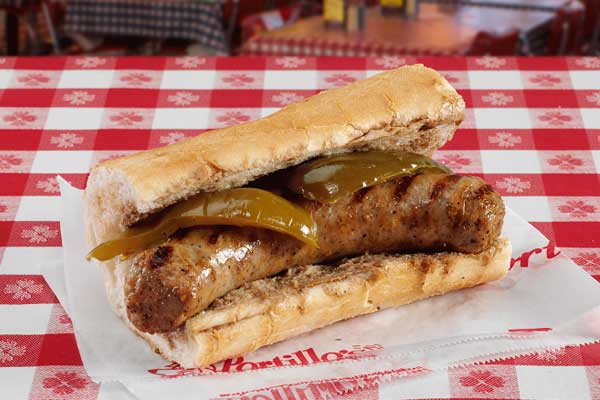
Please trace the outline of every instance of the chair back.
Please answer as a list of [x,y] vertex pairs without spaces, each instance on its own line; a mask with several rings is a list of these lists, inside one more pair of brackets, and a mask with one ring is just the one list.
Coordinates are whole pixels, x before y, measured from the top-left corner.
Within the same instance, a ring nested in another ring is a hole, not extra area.
[[548,40],[546,53],[552,55],[561,55],[575,52],[581,47],[582,41],[582,32],[585,15],[585,8],[578,2],[571,2],[557,10],[555,17],[551,24]]
[[502,33],[493,33],[485,31],[480,31],[476,36],[471,46],[466,53],[468,55],[515,55],[518,49],[519,37],[519,31],[515,29]]
[[585,6],[585,14],[582,31],[582,38],[584,50],[593,54],[598,40],[598,35],[600,31],[600,0],[581,0]]

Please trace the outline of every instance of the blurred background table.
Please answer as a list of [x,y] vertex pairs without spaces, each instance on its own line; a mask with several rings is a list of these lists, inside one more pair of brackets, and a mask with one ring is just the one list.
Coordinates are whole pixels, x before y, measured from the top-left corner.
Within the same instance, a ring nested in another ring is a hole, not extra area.
[[[450,55],[484,53],[489,49],[482,48],[482,43],[477,43],[479,32],[484,34],[481,40],[493,45],[495,36],[498,41],[505,41],[505,54],[514,54],[519,38],[528,39],[542,35],[548,30],[554,15],[546,11],[485,7],[422,3],[417,19],[407,19],[396,16],[384,16],[376,6],[367,10],[365,31],[350,32],[339,29],[327,29],[320,15],[300,20],[290,25],[255,36],[245,44],[242,50],[242,54],[279,55],[325,55],[346,56],[375,54],[379,55],[420,54]],[[498,54],[498,46],[495,49]]]
[[[0,13],[6,16],[5,33],[0,28],[0,41],[3,32],[8,54],[59,54],[134,55],[161,54],[165,55],[264,54],[408,54],[533,55],[596,54],[600,51],[597,40],[600,33],[600,0],[421,0],[421,11],[414,20],[396,16],[385,18],[370,10],[365,31],[347,33],[342,29],[327,29],[319,22],[323,0],[32,0],[0,0]],[[375,7],[380,0],[365,0],[369,7]],[[332,45],[317,45],[320,41],[330,41]]]
[[226,52],[228,48],[228,43],[223,24],[223,4],[219,1],[212,2],[180,0],[69,0],[66,4],[65,32],[72,34],[79,34],[125,36],[134,36],[161,40],[170,39],[186,39],[213,49],[218,52]]
[[490,7],[500,7],[522,9],[528,9],[550,11],[555,11],[568,4],[573,0],[422,0],[423,2],[449,4],[472,5]]

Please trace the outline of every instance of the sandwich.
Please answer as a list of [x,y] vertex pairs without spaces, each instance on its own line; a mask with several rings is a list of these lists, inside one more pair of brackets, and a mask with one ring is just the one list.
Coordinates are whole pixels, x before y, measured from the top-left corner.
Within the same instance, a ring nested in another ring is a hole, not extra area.
[[499,279],[509,271],[511,245],[501,234],[505,210],[500,194],[478,177],[458,175],[430,158],[433,152],[450,140],[464,116],[464,100],[438,72],[418,64],[384,72],[341,88],[325,91],[258,120],[213,131],[167,146],[100,163],[90,173],[84,197],[86,234],[90,249],[89,257],[103,269],[108,300],[130,329],[166,358],[185,367],[203,367],[342,320]]

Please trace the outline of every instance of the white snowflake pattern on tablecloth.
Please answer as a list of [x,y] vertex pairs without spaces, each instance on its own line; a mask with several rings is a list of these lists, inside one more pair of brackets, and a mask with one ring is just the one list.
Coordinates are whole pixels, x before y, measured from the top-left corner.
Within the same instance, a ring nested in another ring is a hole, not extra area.
[[21,76],[16,79],[18,83],[22,84],[29,87],[34,87],[43,85],[49,83],[51,79],[51,77],[43,73],[37,72],[33,72],[35,73],[31,73]]
[[181,132],[170,132],[166,135],[160,136],[159,142],[162,144],[173,144],[185,138],[185,134]]
[[586,96],[586,100],[589,102],[597,105],[600,106],[600,90],[599,92],[595,92],[591,94]]
[[23,159],[14,155],[10,154],[0,154],[0,170],[10,170],[23,164]]
[[25,354],[27,349],[26,346],[20,346],[16,341],[12,340],[0,340],[0,363],[6,363],[12,361],[15,357],[19,357]]
[[250,115],[237,111],[230,111],[232,112],[227,112],[217,117],[217,121],[227,126],[234,125],[240,123],[247,122],[251,119]]
[[507,61],[504,59],[496,57],[490,56],[483,56],[485,57],[477,58],[475,61],[476,64],[482,66],[486,68],[493,69],[499,68],[505,65],[506,65]]
[[124,127],[128,127],[136,125],[144,121],[144,116],[138,112],[130,111],[122,111],[124,112],[119,112],[110,116],[109,119],[114,125]]
[[545,87],[556,87],[562,83],[562,79],[558,76],[548,73],[541,73],[529,78],[530,82],[538,86]]
[[27,239],[29,243],[46,243],[50,239],[58,237],[58,231],[53,229],[46,225],[35,225],[30,229],[26,229],[21,232],[20,238]]
[[298,57],[291,56],[287,57],[282,57],[275,59],[275,64],[280,66],[284,68],[296,68],[298,67],[306,64],[306,60],[302,58]]
[[295,93],[291,92],[282,92],[280,93],[272,96],[272,101],[278,104],[283,106],[294,103],[300,101],[304,99],[304,97]]
[[385,55],[376,59],[375,60],[375,64],[381,67],[386,69],[397,68],[407,63],[407,59],[398,56],[386,55]]
[[63,95],[63,100],[68,103],[72,105],[84,105],[94,100],[95,100],[95,95],[83,90],[77,90]]
[[151,83],[153,79],[151,75],[145,73],[137,72],[133,72],[124,75],[119,78],[119,80],[128,86],[136,87],[143,86],[147,85]]
[[91,57],[87,57],[79,58],[75,59],[75,64],[80,67],[83,68],[95,68],[106,63],[106,59],[100,57],[90,56]]
[[510,95],[507,95],[501,92],[491,92],[481,98],[484,103],[488,103],[494,105],[506,105],[513,102],[514,101],[514,97]]
[[508,132],[498,132],[494,135],[488,137],[488,141],[492,144],[496,144],[500,147],[508,148],[513,147],[517,144],[519,144],[523,141],[521,137]]
[[58,193],[60,190],[59,184],[56,178],[54,177],[50,177],[44,180],[39,180],[36,184],[36,188],[41,190],[45,192],[46,193]]
[[248,74],[242,73],[234,73],[221,77],[222,82],[233,88],[239,88],[246,87],[256,81],[255,77]]
[[75,146],[84,142],[84,138],[74,133],[61,133],[60,135],[52,136],[50,140],[51,144],[53,144],[60,148],[71,148]]
[[3,121],[12,126],[21,127],[29,125],[36,121],[38,117],[34,114],[30,112],[26,111],[15,111],[2,117]]
[[39,72],[35,72],[30,74],[24,75],[17,78],[17,82],[18,82],[26,86],[30,86],[31,87],[43,85],[51,81],[49,76]]
[[16,300],[24,300],[32,298],[32,294],[40,294],[43,290],[43,285],[37,284],[33,281],[28,279],[18,280],[14,283],[6,285],[3,291],[6,294],[12,294],[12,298]]
[[501,180],[497,180],[495,184],[496,187],[506,190],[506,192],[511,193],[521,193],[525,190],[531,188],[531,184],[529,181],[516,177],[505,177]]
[[183,106],[191,104],[194,102],[198,101],[200,97],[190,92],[181,91],[171,95],[167,96],[167,101],[174,104],[179,106]]
[[336,73],[326,77],[324,80],[331,85],[337,87],[345,86],[357,80],[357,78],[349,74],[345,73]]
[[182,68],[193,68],[197,67],[206,63],[206,59],[201,57],[190,56],[186,56],[184,57],[179,57],[175,59],[175,63],[176,65],[181,67]]
[[600,68],[600,58],[598,57],[582,57],[575,60],[576,65],[581,66],[587,68]]
[[459,154],[448,154],[443,156],[439,160],[440,162],[450,168],[456,170],[461,170],[462,168],[471,164],[471,159],[464,157]]

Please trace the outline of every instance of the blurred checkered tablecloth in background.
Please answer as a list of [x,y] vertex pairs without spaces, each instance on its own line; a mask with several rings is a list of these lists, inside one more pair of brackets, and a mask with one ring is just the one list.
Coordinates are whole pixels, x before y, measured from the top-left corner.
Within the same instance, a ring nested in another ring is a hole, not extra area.
[[219,51],[227,51],[227,45],[223,22],[223,5],[221,1],[209,2],[182,0],[69,0],[66,4],[65,32],[72,33],[99,35],[132,36],[157,39],[186,39]]
[[[453,140],[434,156],[458,173],[480,175],[504,194],[505,202],[560,246],[563,252],[600,281],[600,58],[424,58],[398,57],[326,59],[322,58],[109,58],[87,57],[79,58],[0,58],[0,397],[8,399],[96,399],[106,395],[104,388],[90,381],[83,368],[69,318],[40,274],[40,264],[62,256],[58,219],[59,191],[55,176],[59,174],[83,189],[90,166],[102,160],[174,142],[203,131],[256,119],[323,89],[340,86],[405,63],[421,62],[440,70],[465,98],[468,106],[464,123]],[[355,394],[356,398],[523,398],[600,399],[600,343],[536,354],[435,375],[430,385],[404,386],[400,395],[393,386],[383,385]]]

